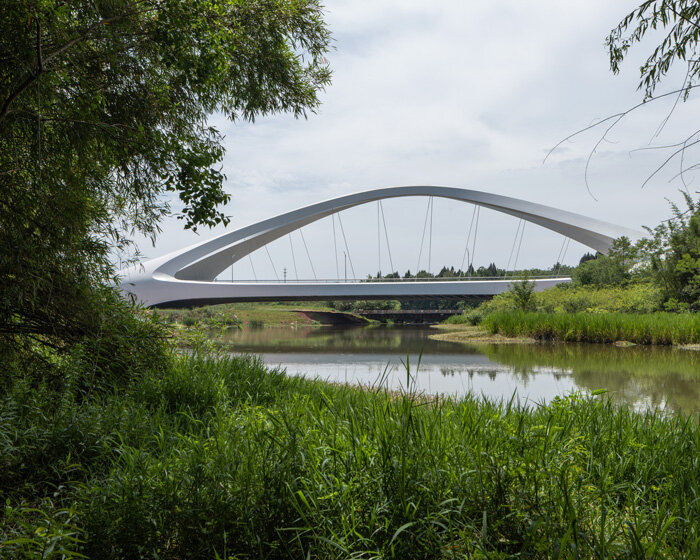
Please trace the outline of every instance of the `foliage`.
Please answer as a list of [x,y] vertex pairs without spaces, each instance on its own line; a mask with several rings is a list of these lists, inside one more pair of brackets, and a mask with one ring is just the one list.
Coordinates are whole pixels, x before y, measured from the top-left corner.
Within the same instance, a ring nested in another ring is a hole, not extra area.
[[125,384],[131,378],[150,373],[160,373],[166,366],[166,331],[156,317],[145,311],[137,309],[123,299],[111,288],[93,287],[97,294],[70,318],[73,322],[70,329],[56,323],[53,331],[44,332],[39,343],[30,337],[17,336],[5,338],[13,343],[1,348],[0,390],[13,376],[20,375],[33,385],[43,379],[57,389],[69,384],[76,390],[86,393],[103,390],[110,391]]
[[329,73],[322,58],[330,43],[318,3],[313,0],[298,2],[261,2],[162,0],[77,1],[65,6],[49,0],[22,0],[2,10],[0,46],[4,59],[0,76],[0,125],[2,129],[2,170],[6,180],[18,190],[56,191],[61,187],[91,194],[92,203],[148,232],[161,211],[155,197],[168,189],[179,195],[187,228],[226,220],[216,207],[229,199],[221,188],[223,176],[217,166],[222,157],[221,136],[205,122],[207,115],[219,110],[232,119],[253,119],[257,115],[286,110],[301,116],[318,105],[317,90],[328,83]]
[[401,309],[401,305],[399,301],[393,300],[339,300],[327,302],[329,308],[342,311],[354,312],[364,310],[396,310]]
[[442,323],[446,324],[457,324],[476,325],[480,324],[483,319],[483,312],[480,305],[479,307],[473,308],[466,310],[461,314],[451,316]]
[[681,210],[676,204],[671,204],[673,215],[671,219],[664,222],[651,231],[652,237],[642,240],[640,250],[644,257],[650,264],[653,276],[657,284],[662,288],[665,301],[670,309],[689,310],[700,311],[700,202],[693,201],[690,195],[683,193],[687,206],[687,210]]
[[0,217],[0,348],[6,361],[40,360],[49,347],[59,355],[90,336],[96,343],[116,304],[115,296],[102,286],[110,281],[113,261],[110,252],[124,250],[132,232],[156,234],[160,217],[169,210],[165,193],[177,194],[186,228],[227,221],[218,206],[227,201],[220,164],[223,156],[220,133],[206,123],[208,115],[220,111],[235,121],[282,110],[302,115],[318,106],[318,90],[328,83],[329,75],[323,56],[330,42],[317,0],[242,2],[227,0],[79,0],[68,3],[49,0],[23,0],[4,3],[0,15]]
[[515,337],[524,336],[542,340],[554,340],[568,342],[609,343],[619,341],[627,341],[639,344],[696,344],[700,342],[700,315],[694,314],[653,313],[642,315],[611,313],[601,314],[579,313],[552,313],[510,311],[494,313],[485,317],[481,324],[490,332]]
[[614,241],[608,255],[597,255],[593,258],[588,258],[585,254],[578,267],[573,270],[572,279],[577,283],[583,285],[606,286],[619,285],[631,279],[630,268],[636,263],[636,249],[625,236]]
[[[509,557],[550,558],[558,548],[571,558],[628,557],[692,558],[698,555],[700,504],[692,498],[700,480],[694,464],[699,453],[700,429],[694,419],[617,407],[603,398],[572,395],[536,406],[476,399],[428,401],[414,394],[362,390],[288,377],[252,357],[218,358],[178,356],[163,374],[140,377],[127,390],[76,401],[66,389],[59,398],[49,397],[48,389],[30,391],[20,382],[0,397],[0,439],[4,467],[0,472],[0,491],[9,499],[0,517],[0,558],[39,557],[49,538],[55,538],[68,557],[129,558],[133,557],[186,558],[334,558],[365,557],[401,558]],[[408,379],[417,372],[409,363]]]
[[189,309],[185,308],[181,309],[154,310],[154,313],[159,316],[166,322],[170,324],[181,324],[187,327],[198,325],[213,329],[223,329],[231,327],[240,327],[242,322],[237,315],[233,306],[225,304],[223,305],[207,306]]
[[[564,284],[533,294],[533,310],[538,312],[557,313],[565,312],[572,313],[584,312],[589,313],[650,313],[663,310],[661,290],[651,282],[639,282],[621,286],[609,286],[599,287]],[[520,309],[512,292],[505,292],[482,304],[472,312],[472,317],[484,317],[497,312],[504,312]]]
[[523,280],[512,283],[511,288],[512,296],[517,308],[523,311],[528,311],[533,309],[535,305],[534,291],[535,289],[535,282],[530,280],[526,276]]
[[700,18],[700,5],[693,0],[646,0],[638,7],[623,18],[616,28],[612,30],[606,41],[610,56],[611,68],[617,74],[620,70],[621,64],[631,47],[642,40],[647,34],[661,28],[668,29],[664,38],[654,49],[640,69],[640,79],[639,88],[645,90],[645,100],[652,97],[657,86],[666,76],[674,63],[678,61],[688,61],[688,72],[682,89],[686,97],[700,79],[700,66],[694,56],[700,35],[700,28],[696,23]]
[[[533,276],[566,275],[570,273],[573,267],[559,263],[555,263],[552,267],[542,269],[536,268],[524,270],[506,270],[502,268],[498,268],[496,264],[492,262],[487,266],[480,266],[476,269],[472,264],[464,270],[454,268],[454,266],[443,266],[437,274],[434,274],[425,270],[421,270],[414,274],[408,269],[403,276],[404,279],[436,278],[464,278],[477,277],[492,278],[512,276],[518,277],[527,274]],[[399,278],[399,274],[395,272],[393,273],[384,275],[380,278],[389,279],[394,279]],[[378,280],[379,276],[373,277],[369,275],[369,279]]]
[[[673,114],[679,102],[688,100],[692,90],[700,85],[700,62],[698,58],[698,42],[700,38],[700,6],[696,0],[644,0],[639,6],[625,16],[610,33],[606,40],[611,68],[614,73],[619,73],[623,62],[635,44],[645,44],[645,39],[649,34],[662,37],[640,67],[639,89],[644,91],[643,101],[635,106],[597,122],[584,131],[604,124],[605,130],[591,153],[605,140],[609,132],[627,115],[649,102],[671,96],[676,98],[671,110]],[[679,172],[673,179],[679,179],[687,192],[689,183],[687,175],[697,169],[698,165],[690,160],[690,149],[698,144],[697,131],[676,142],[665,142],[666,145],[653,147],[668,152],[662,162],[647,178],[644,185],[675,159],[679,164]],[[675,64],[685,65],[685,75],[682,82],[674,90],[655,96],[656,89],[667,77]],[[654,136],[658,136],[669,120],[670,113],[660,124]]]

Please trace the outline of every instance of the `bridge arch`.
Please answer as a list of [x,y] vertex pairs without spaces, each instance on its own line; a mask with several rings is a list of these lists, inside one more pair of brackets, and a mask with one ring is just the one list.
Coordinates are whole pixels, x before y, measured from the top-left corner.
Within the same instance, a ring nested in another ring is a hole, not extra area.
[[[324,201],[291,211],[221,235],[217,237],[152,260],[122,272],[120,285],[149,306],[174,299],[168,294],[156,295],[157,285],[169,292],[176,291],[183,292],[200,284],[212,285],[215,278],[234,263],[267,244],[293,231],[333,214],[367,203],[391,198],[417,196],[446,198],[470,203],[523,219],[564,235],[604,254],[608,252],[614,240],[622,236],[637,239],[641,234],[636,231],[578,214],[523,200],[470,189],[442,186],[400,186],[369,190]],[[200,285],[196,291],[202,291]]]

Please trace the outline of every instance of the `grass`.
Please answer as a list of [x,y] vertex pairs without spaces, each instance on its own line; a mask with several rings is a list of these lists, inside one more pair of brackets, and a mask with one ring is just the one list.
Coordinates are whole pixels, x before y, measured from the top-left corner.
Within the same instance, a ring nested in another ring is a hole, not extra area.
[[315,323],[304,315],[293,311],[297,309],[312,309],[326,311],[331,310],[322,302],[303,302],[273,303],[256,302],[250,303],[223,304],[190,309],[158,309],[153,311],[168,322],[181,324],[188,327],[198,325],[214,327],[239,325],[245,328],[261,328],[273,326],[282,326],[311,324]]
[[511,345],[512,344],[534,344],[537,342],[533,338],[523,337],[506,337],[499,334],[489,334],[481,327],[454,321],[432,326],[437,333],[429,336],[432,340],[455,342],[477,345],[481,346],[487,344]]
[[639,344],[652,344],[671,345],[694,344],[700,342],[700,315],[696,314],[653,313],[636,315],[619,313],[553,313],[509,311],[491,313],[482,320],[481,325],[489,332],[506,336],[523,336],[543,340],[552,340],[569,342],[609,343],[619,341],[627,341]]
[[117,391],[84,395],[65,388],[58,394],[48,387],[17,378],[0,398],[0,489],[6,506],[0,517],[0,558],[14,558],[166,558],[697,558],[700,553],[700,428],[694,418],[618,408],[603,395],[586,398],[575,394],[527,409],[512,402],[492,403],[476,399],[427,401],[415,395],[362,390],[285,376],[283,372],[266,369],[257,357],[174,356],[165,374],[147,374]]

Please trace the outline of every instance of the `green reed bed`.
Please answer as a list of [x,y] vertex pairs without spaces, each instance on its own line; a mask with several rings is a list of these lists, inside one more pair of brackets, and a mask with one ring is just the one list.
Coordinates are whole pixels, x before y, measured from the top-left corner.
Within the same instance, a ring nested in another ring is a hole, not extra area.
[[485,317],[481,324],[490,332],[510,336],[525,336],[543,340],[553,340],[571,342],[607,343],[624,340],[640,344],[695,344],[700,342],[700,314],[691,314],[658,313],[642,314],[605,313],[598,314],[582,313],[546,313],[515,311],[504,311],[494,313]]
[[79,396],[66,389],[60,394],[17,381],[0,399],[0,492],[7,502],[0,518],[0,558],[57,558],[81,555],[96,558],[695,558],[700,554],[700,430],[695,418],[617,408],[603,396],[585,397],[574,395],[526,408],[512,402],[492,403],[472,398],[456,401],[332,385],[295,378],[265,368],[258,358],[176,357],[166,374],[142,377],[129,387],[106,395]]

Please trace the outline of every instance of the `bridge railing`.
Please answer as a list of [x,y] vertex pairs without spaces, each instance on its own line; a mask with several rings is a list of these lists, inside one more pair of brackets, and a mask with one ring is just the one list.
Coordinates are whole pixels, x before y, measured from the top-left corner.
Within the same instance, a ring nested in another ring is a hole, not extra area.
[[458,281],[462,282],[473,281],[505,281],[509,282],[526,280],[537,280],[556,279],[564,281],[571,279],[567,276],[553,275],[527,276],[501,276],[479,277],[475,276],[467,277],[438,277],[416,278],[367,278],[327,279],[272,279],[238,280],[216,279],[214,281],[220,283],[249,283],[253,284],[258,283],[263,283],[277,284],[281,283],[294,284],[327,284],[350,283],[399,283],[422,282],[451,282]]

